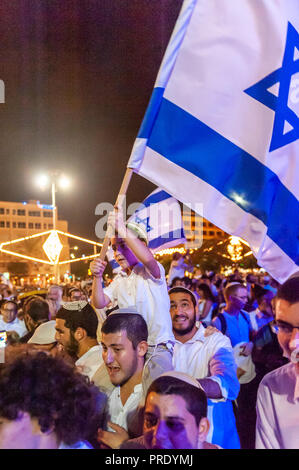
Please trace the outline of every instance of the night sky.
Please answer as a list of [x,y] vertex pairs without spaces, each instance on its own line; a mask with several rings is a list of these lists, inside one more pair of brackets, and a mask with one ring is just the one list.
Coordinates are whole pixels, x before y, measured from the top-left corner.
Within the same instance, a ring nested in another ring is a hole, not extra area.
[[[57,198],[59,217],[69,220],[69,232],[95,240],[95,224],[99,217],[94,214],[96,204],[106,201],[114,203],[124,175],[129,156],[150,97],[160,64],[182,4],[182,0],[0,0],[0,79],[5,82],[5,104],[0,104],[1,167],[0,176],[0,200],[17,201],[36,199],[47,204],[51,203],[50,189],[43,191],[34,184],[34,177],[38,172],[57,169],[69,175],[73,181],[73,187],[67,192],[58,191]],[[128,203],[142,201],[156,186],[134,174],[128,193]]]

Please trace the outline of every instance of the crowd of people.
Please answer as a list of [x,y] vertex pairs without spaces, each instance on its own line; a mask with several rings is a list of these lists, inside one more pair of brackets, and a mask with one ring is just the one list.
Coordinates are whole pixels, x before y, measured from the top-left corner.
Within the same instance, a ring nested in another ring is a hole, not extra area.
[[117,235],[110,239],[115,258],[122,270],[109,282],[103,280],[107,262],[97,258],[90,264],[93,280],[85,285],[51,285],[45,290],[15,292],[14,287],[5,283],[0,285],[1,303],[0,330],[6,334],[5,358],[0,365],[0,448],[149,449],[289,449],[299,448],[299,275],[294,275],[280,285],[267,273],[242,275],[237,269],[230,275],[200,272],[193,267],[188,257],[175,253],[167,277],[162,265],[156,260],[147,245],[147,237],[140,227],[126,226],[120,210],[116,208],[107,221]]

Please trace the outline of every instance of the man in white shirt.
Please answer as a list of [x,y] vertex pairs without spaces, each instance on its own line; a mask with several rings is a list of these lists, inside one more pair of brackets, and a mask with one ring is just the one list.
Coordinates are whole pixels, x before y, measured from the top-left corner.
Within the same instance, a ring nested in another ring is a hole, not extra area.
[[278,341],[283,350],[284,356],[288,358],[291,362],[267,374],[263,379],[259,387],[257,401],[256,447],[260,449],[299,449],[299,276],[290,278],[279,288],[275,301],[275,324],[277,329]]
[[18,337],[21,337],[27,333],[27,329],[23,320],[20,320],[17,318],[18,308],[17,304],[14,301],[8,300],[3,303],[1,307],[0,324],[0,330],[4,330],[12,334],[13,332],[17,333]]
[[108,431],[100,430],[98,436],[99,441],[103,444],[111,448],[118,448],[122,441],[128,438],[126,430],[131,437],[137,437],[142,432],[142,424],[141,415],[144,398],[142,384],[142,378],[146,354],[148,346],[147,343],[148,331],[146,323],[142,316],[137,313],[135,308],[129,309],[120,309],[111,313],[102,325],[102,341],[103,359],[111,381],[115,388],[111,394],[108,401],[109,426]]
[[92,306],[85,301],[76,301],[74,302],[65,302],[56,314],[56,341],[64,348],[66,352],[76,360],[75,364],[81,372],[92,380],[95,373],[103,362],[101,355],[101,347],[98,343],[97,336],[98,318]]
[[240,386],[237,376],[232,347],[228,338],[219,332],[208,335],[203,325],[196,322],[197,308],[194,293],[183,287],[176,287],[169,290],[170,302],[170,311],[176,343],[174,349],[174,370],[186,373],[197,379],[208,397],[208,416],[211,426],[207,440],[224,448],[240,448],[232,404],[232,400],[236,399]]

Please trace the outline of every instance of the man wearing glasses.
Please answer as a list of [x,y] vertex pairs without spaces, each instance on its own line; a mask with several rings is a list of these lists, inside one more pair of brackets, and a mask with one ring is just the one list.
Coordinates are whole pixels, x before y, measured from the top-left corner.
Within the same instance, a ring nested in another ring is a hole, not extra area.
[[284,356],[288,358],[290,362],[283,366],[267,374],[263,379],[259,387],[257,401],[256,447],[260,449],[299,449],[299,276],[288,279],[278,290],[275,305],[275,327],[277,334],[279,343],[283,350]]
[[0,324],[0,330],[3,330],[9,332],[8,337],[12,334],[16,334],[16,338],[22,337],[27,331],[24,321],[17,318],[18,308],[17,304],[14,301],[8,300],[3,303],[1,307]]

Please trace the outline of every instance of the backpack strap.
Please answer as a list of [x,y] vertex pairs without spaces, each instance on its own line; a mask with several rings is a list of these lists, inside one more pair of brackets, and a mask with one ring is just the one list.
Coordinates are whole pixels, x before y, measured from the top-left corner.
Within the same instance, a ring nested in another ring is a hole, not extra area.
[[212,317],[212,320],[218,316],[219,305],[216,301],[213,305],[211,319]]
[[220,320],[221,326],[221,331],[224,335],[226,333],[227,325],[224,315],[221,313],[216,317]]

